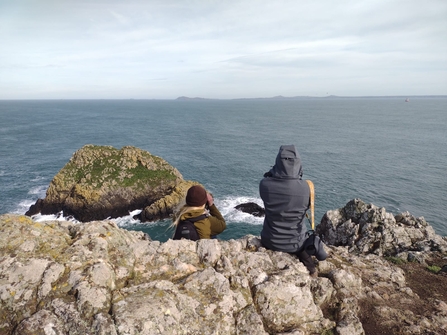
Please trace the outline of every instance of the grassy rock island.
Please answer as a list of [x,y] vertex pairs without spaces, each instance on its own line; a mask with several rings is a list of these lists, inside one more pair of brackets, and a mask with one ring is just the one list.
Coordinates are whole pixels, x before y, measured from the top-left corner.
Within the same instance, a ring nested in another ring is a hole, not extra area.
[[39,199],[25,214],[31,216],[38,213],[47,214],[55,214],[62,212],[65,217],[71,216],[80,221],[84,222],[124,216],[136,209],[142,209],[139,219],[143,221],[151,221],[168,217],[179,203],[188,188],[197,182],[183,180],[182,176],[179,171],[163,159],[148,152],[131,146],[126,146],[119,150],[109,146],[86,145],[76,152],[69,161],[56,175],[51,182],[46,193],[45,199]]

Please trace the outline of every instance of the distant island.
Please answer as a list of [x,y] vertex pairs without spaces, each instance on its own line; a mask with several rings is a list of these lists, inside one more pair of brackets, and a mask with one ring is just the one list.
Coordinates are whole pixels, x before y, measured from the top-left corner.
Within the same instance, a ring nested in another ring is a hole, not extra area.
[[184,100],[182,101],[189,100],[222,100],[220,99],[209,99],[197,97],[192,98],[184,96],[182,96],[175,99],[176,100]]
[[405,101],[409,102],[411,98],[447,98],[447,95],[422,95],[400,96],[344,96],[330,95],[321,97],[313,96],[297,96],[287,97],[280,95],[272,97],[245,98],[231,98],[227,99],[211,98],[193,97],[181,96],[173,100],[186,101],[197,101],[220,100],[290,100],[313,99],[354,99],[367,98],[371,99],[398,98],[402,99]]

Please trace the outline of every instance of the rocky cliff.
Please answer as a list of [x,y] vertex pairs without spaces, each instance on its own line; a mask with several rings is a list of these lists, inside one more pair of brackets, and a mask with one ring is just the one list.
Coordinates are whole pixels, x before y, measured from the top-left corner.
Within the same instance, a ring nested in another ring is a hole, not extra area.
[[327,261],[317,262],[319,278],[311,278],[304,266],[294,256],[264,249],[255,235],[235,240],[168,241],[164,243],[153,241],[144,233],[120,229],[111,221],[98,221],[78,224],[62,221],[38,223],[26,216],[0,215],[0,334],[26,335],[30,334],[106,334],[110,335],[135,334],[292,334],[296,335],[315,334],[447,334],[447,278],[442,267],[446,262],[447,239],[437,235],[423,219],[406,214],[395,217],[381,208],[357,200],[350,201],[344,208],[328,212],[318,230],[328,240]]
[[143,221],[150,221],[168,217],[179,203],[190,186],[198,183],[183,180],[181,173],[161,158],[153,155],[146,151],[130,146],[124,147],[119,150],[109,146],[86,145],[75,153],[69,161],[52,180],[47,190],[45,199],[39,199],[36,204],[32,205],[26,215],[31,216],[38,213],[47,214],[56,214],[62,211],[65,217],[72,216],[78,220],[84,222],[124,216],[136,209],[143,209],[139,219]]

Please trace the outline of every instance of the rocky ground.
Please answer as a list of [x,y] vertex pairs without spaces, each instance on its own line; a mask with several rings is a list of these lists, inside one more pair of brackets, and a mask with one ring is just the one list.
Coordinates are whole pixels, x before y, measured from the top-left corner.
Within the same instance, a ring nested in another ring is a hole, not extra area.
[[[436,274],[430,271],[425,264],[413,263],[401,263],[397,266],[404,271],[407,287],[415,294],[415,298],[405,302],[399,301],[400,305],[396,306],[396,302],[389,293],[385,292],[382,297],[385,298],[379,302],[366,299],[362,301],[359,316],[366,335],[374,335],[409,334],[408,330],[412,325],[412,319],[419,317],[429,320],[436,319],[435,315],[446,314],[447,310],[447,273],[442,273]],[[409,319],[398,319],[398,322],[394,321],[385,322],[382,313],[388,313],[393,311],[397,307],[403,309],[409,315]],[[436,327],[428,327],[426,329],[414,327],[413,334],[447,334],[447,330],[445,326],[439,329]],[[447,262],[446,258],[437,253],[432,253],[427,261],[428,264],[442,268]],[[390,262],[395,262],[395,260],[390,260]]]
[[394,216],[382,209],[355,199],[340,209],[328,212],[319,227],[319,233],[328,240],[328,259],[317,263],[319,277],[311,278],[303,264],[291,255],[264,249],[255,235],[235,240],[168,241],[164,243],[153,241],[143,233],[120,229],[112,221],[97,221],[77,224],[61,221],[38,223],[25,216],[7,214],[0,216],[0,335],[53,334],[253,334],[298,335],[313,334],[338,335],[373,334],[447,334],[447,303],[446,288],[447,240],[435,234],[431,226],[421,218],[414,218],[408,213]]

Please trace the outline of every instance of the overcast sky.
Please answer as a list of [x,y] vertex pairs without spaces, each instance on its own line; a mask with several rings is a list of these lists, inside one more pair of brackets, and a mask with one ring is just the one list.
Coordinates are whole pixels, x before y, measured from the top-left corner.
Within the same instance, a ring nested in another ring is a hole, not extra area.
[[190,0],[0,0],[0,99],[121,98],[174,99],[179,96],[213,98],[270,97],[278,95],[294,96],[447,95],[447,0],[372,0],[368,1],[298,0]]

